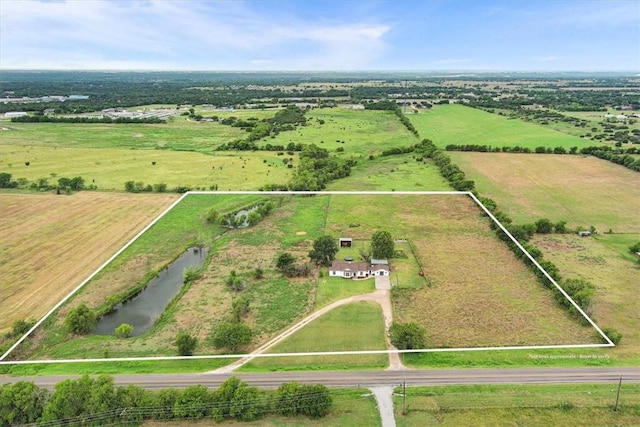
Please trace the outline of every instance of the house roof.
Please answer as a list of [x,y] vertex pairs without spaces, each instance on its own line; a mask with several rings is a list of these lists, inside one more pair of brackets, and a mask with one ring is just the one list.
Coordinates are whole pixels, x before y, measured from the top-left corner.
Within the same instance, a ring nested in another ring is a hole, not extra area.
[[389,263],[387,259],[377,259],[371,258],[371,265],[388,265]]
[[371,270],[372,271],[381,271],[379,270],[389,271],[389,266],[387,265],[372,265]]
[[336,260],[332,264],[329,271],[368,271],[369,267],[367,263],[363,262],[351,262]]

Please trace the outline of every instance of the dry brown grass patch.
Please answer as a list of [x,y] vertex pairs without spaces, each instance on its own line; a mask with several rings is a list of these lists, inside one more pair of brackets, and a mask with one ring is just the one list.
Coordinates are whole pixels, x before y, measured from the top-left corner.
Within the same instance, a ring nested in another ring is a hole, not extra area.
[[69,196],[0,193],[0,251],[3,261],[0,265],[1,291],[0,310],[3,314],[0,320],[0,331],[8,329],[15,320],[41,316],[121,247],[172,202],[176,199],[177,195],[140,195],[109,193],[81,192]]

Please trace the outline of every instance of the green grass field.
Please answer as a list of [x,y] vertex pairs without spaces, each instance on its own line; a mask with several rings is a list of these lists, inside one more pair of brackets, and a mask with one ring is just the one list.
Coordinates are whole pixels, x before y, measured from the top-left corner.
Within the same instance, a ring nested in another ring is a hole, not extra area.
[[[288,353],[334,351],[386,350],[384,324],[381,310],[377,305],[367,302],[358,302],[337,308],[327,313],[290,337],[270,349],[268,353]],[[243,371],[266,370],[305,370],[328,369],[332,370],[347,369],[359,369],[382,368],[387,366],[388,360],[386,354],[378,355],[316,356],[292,357],[257,358],[242,368]]]
[[596,144],[591,141],[587,141],[575,136],[549,129],[543,126],[505,117],[457,104],[436,106],[432,109],[415,114],[407,114],[407,116],[418,131],[421,138],[429,138],[438,146],[443,148],[449,144],[469,144],[490,145],[494,147],[513,146],[527,147],[533,149],[539,146],[552,147],[561,146],[567,148],[574,146],[583,147]]
[[177,117],[164,124],[86,124],[64,123],[6,123],[11,130],[0,133],[0,145],[51,147],[149,149],[161,149],[183,151],[196,151],[210,153],[218,146],[230,140],[244,138],[247,133],[241,129],[212,122],[201,122],[189,121],[182,117]]
[[566,425],[583,426],[606,425],[635,425],[640,415],[640,387],[636,384],[623,384],[618,412],[613,411],[616,397],[617,383],[605,384],[556,385],[460,386],[424,387],[407,388],[407,413],[403,414],[403,405],[402,390],[398,387],[394,401],[396,422],[399,427],[426,426],[454,426],[465,425],[484,426],[507,425]]
[[365,280],[351,280],[338,277],[329,277],[327,268],[323,268],[323,277],[319,278],[317,288],[314,306],[314,309],[318,309],[338,300],[355,295],[365,294],[375,291],[375,283],[373,278]]
[[410,154],[384,157],[377,157],[373,160],[363,159],[353,168],[350,176],[330,183],[326,190],[343,191],[425,191],[452,190],[447,182],[440,174],[437,168],[430,161],[417,162]]
[[[306,114],[307,125],[298,127],[295,131],[283,132],[279,134],[274,138],[266,138],[257,144],[287,145],[291,142],[309,144],[313,143],[334,153],[339,148],[344,149],[343,155],[349,157],[367,157],[372,154],[376,155],[386,149],[413,144],[418,141],[400,122],[392,112],[367,110],[351,110],[336,108],[313,109]],[[319,121],[324,121],[324,125]]]
[[13,179],[25,178],[32,182],[42,178],[48,179],[49,184],[56,184],[59,177],[71,178],[79,175],[85,179],[85,185],[96,185],[99,190],[114,190],[123,191],[125,181],[141,181],[146,184],[166,183],[169,190],[177,186],[186,186],[196,189],[209,189],[213,185],[217,185],[219,190],[256,190],[266,183],[283,183],[289,180],[292,169],[287,168],[274,152],[217,152],[213,154],[165,150],[109,148],[60,147],[5,144],[3,140],[0,144],[0,171],[12,174]]

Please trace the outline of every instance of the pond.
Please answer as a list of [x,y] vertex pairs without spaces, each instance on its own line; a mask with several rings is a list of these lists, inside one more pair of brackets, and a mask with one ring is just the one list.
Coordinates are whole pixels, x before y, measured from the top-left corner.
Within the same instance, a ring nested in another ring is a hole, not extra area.
[[179,292],[184,282],[183,275],[185,269],[192,268],[199,269],[203,265],[206,258],[207,250],[193,247],[189,249],[151,280],[143,290],[131,300],[116,307],[115,311],[104,316],[99,320],[93,333],[100,335],[115,335],[114,329],[124,322],[133,326],[133,336],[141,335],[152,328],[156,319],[163,313],[169,303]]

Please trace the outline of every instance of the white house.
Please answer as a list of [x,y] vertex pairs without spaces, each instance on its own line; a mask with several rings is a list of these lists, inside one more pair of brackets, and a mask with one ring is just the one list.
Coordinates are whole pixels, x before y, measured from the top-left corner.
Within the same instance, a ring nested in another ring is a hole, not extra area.
[[371,265],[365,262],[334,261],[329,269],[329,275],[333,277],[340,277],[352,279],[353,278],[365,278],[375,276],[390,276],[390,270],[388,265]]

